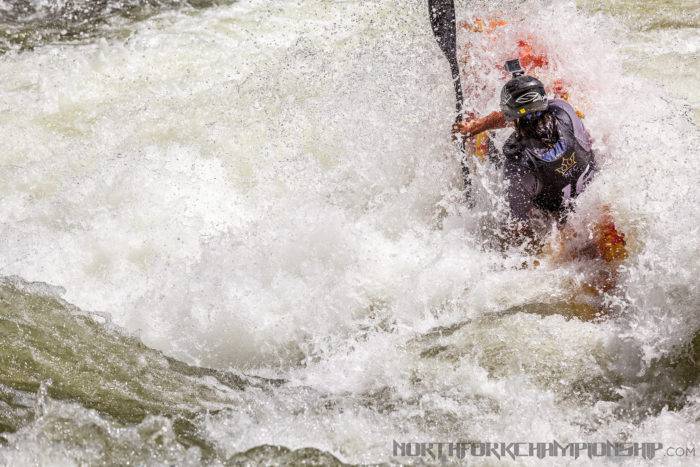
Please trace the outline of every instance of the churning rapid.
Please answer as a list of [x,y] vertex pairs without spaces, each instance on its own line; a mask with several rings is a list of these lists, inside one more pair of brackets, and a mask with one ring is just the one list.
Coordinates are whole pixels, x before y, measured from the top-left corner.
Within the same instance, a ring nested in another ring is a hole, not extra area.
[[[530,259],[524,251],[489,248],[482,222],[503,198],[499,177],[485,166],[476,187],[478,206],[468,210],[462,197],[459,161],[448,135],[455,107],[448,66],[432,35],[425,2],[397,1],[198,2],[100,1],[78,13],[44,7],[53,2],[0,2],[3,53],[0,57],[0,337],[0,462],[7,465],[325,463],[410,462],[392,451],[392,441],[588,442],[633,441],[692,447],[700,432],[700,341],[698,157],[698,5],[694,1],[582,3],[537,1],[458,2],[458,19],[500,17],[509,22],[494,39],[461,29],[458,37],[468,98],[479,94],[478,111],[494,111],[503,77],[493,65],[514,56],[516,38],[526,35],[548,51],[551,75],[565,79],[594,139],[603,169],[580,199],[571,225],[579,225],[604,203],[627,236],[630,256],[621,264],[617,288],[598,298],[607,314],[589,322],[575,318],[583,282],[594,266],[585,261],[522,268]],[[657,463],[679,462],[660,453]]]

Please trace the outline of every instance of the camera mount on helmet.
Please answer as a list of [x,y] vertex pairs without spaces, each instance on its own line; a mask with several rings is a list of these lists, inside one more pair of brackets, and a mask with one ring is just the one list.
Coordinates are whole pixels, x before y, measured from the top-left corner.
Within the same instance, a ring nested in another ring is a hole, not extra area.
[[512,78],[506,83],[501,91],[501,95],[500,104],[501,110],[507,119],[516,120],[528,114],[546,110],[548,106],[548,102],[544,86],[541,81],[534,77],[526,75],[520,64],[519,59],[507,60],[505,64],[505,69],[512,74]]
[[512,74],[513,79],[518,76],[524,75],[525,71],[522,68],[518,58],[510,60],[505,62],[505,69]]

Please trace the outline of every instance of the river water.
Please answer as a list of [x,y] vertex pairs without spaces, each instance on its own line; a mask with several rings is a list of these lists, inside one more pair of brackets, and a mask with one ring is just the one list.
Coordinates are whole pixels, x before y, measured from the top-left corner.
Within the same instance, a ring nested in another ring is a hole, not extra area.
[[[502,78],[491,64],[509,57],[517,37],[530,37],[549,54],[548,78],[563,77],[593,136],[603,169],[580,200],[571,224],[580,226],[604,203],[628,238],[630,256],[621,264],[617,288],[596,299],[608,312],[594,321],[577,320],[582,284],[595,265],[583,262],[522,268],[531,259],[521,250],[500,251],[487,246],[480,225],[501,198],[497,178],[486,166],[476,186],[477,207],[466,209],[461,193],[459,165],[448,137],[454,104],[447,63],[432,38],[425,2],[375,1],[137,1],[65,2],[1,0],[0,138],[0,462],[7,465],[145,464],[156,465],[410,462],[392,453],[392,441],[586,442],[635,441],[687,447],[698,441],[700,330],[698,211],[700,94],[697,87],[700,9],[694,1],[457,2],[460,21],[478,16],[506,18],[509,24],[493,36],[459,31],[467,95],[485,111],[495,108]],[[659,452],[659,464],[682,462]],[[545,465],[553,460],[520,459],[527,464]]]

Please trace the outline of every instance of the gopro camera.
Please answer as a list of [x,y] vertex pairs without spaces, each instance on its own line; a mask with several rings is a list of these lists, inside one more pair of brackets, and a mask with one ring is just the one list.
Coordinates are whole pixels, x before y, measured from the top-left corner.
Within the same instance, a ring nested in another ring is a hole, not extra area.
[[512,59],[514,60],[509,60],[505,62],[505,69],[512,74],[513,78],[524,74],[524,70],[522,68],[520,64],[519,59]]

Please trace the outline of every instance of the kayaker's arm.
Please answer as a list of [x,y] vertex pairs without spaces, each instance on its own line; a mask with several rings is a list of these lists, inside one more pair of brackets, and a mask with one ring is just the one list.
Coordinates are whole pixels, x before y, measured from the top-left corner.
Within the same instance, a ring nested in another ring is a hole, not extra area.
[[499,111],[495,111],[483,117],[471,119],[463,122],[459,122],[454,125],[453,130],[454,134],[458,132],[468,137],[474,136],[484,131],[501,128],[505,128],[508,124],[503,113]]

